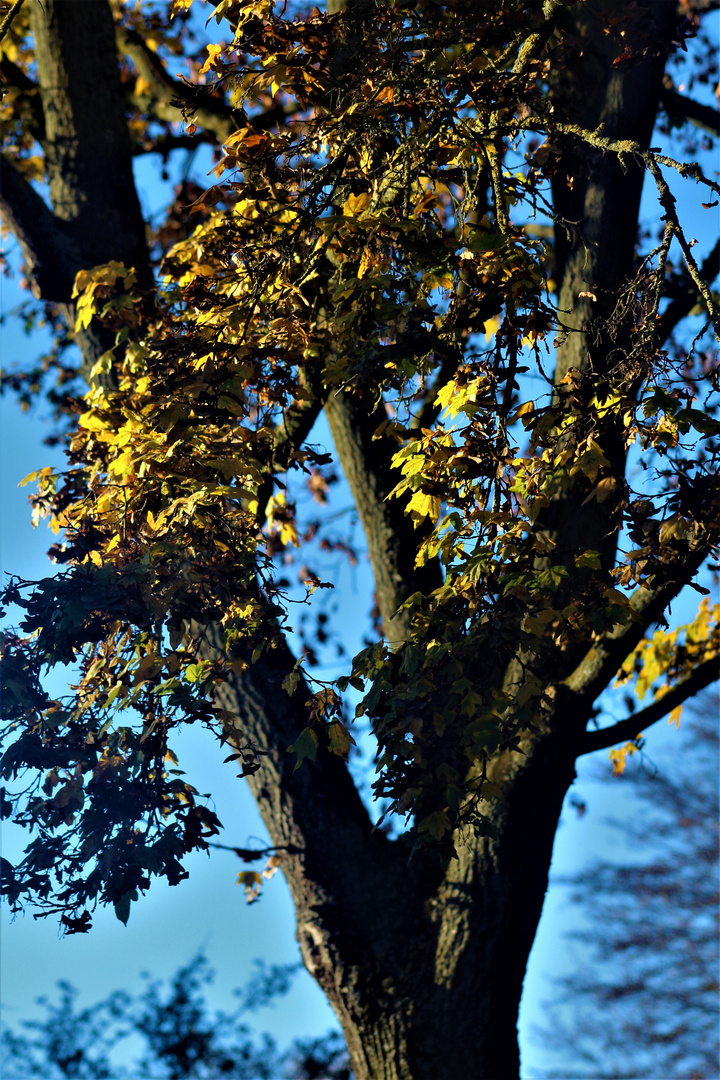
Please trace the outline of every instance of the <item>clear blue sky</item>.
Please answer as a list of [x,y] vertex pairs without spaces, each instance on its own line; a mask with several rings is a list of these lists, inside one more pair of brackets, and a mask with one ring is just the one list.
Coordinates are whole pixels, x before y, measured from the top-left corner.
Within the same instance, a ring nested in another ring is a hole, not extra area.
[[[33,1001],[42,994],[51,994],[57,979],[67,979],[80,989],[80,1005],[88,1005],[120,987],[136,993],[142,988],[141,971],[166,979],[201,949],[218,974],[207,996],[213,1006],[231,1008],[230,991],[245,982],[255,956],[272,963],[293,962],[299,958],[289,893],[279,874],[267,884],[262,901],[249,907],[234,879],[241,866],[232,854],[214,850],[209,857],[197,854],[186,861],[191,878],[173,889],[155,881],[148,895],[133,907],[127,928],[109,911],[97,912],[91,934],[59,938],[56,924],[47,919],[36,921],[29,915],[11,922],[4,906],[0,931],[0,996],[7,1025],[38,1014]],[[23,414],[8,395],[0,403],[0,563],[3,570],[32,580],[53,570],[43,554],[54,538],[43,526],[33,531],[29,521],[28,490],[16,486],[26,474],[59,456],[41,445],[49,427],[39,412]],[[266,835],[245,784],[235,778],[233,764],[221,765],[224,754],[205,731],[187,731],[174,745],[192,783],[202,792],[212,792],[214,807],[225,826],[224,842],[246,846]],[[601,823],[610,806],[616,816],[637,809],[622,780],[597,783],[590,778],[594,762],[583,759],[574,792],[589,803],[589,811],[581,820],[571,808],[565,810],[556,843],[553,870],[565,871],[613,852],[614,837]],[[569,908],[562,891],[551,886],[525,984],[520,1026],[525,1079],[540,1075],[541,1056],[529,1037],[532,1025],[542,1020],[542,1002],[550,996],[548,977],[577,962],[563,936],[578,914]],[[334,1021],[333,1014],[311,978],[302,972],[289,996],[251,1018],[258,1030],[269,1030],[282,1044],[295,1037],[322,1034]],[[360,617],[369,611],[368,570],[363,564],[354,577],[348,574],[340,605],[349,615],[346,628],[357,636],[363,629]],[[7,369],[30,361],[43,347],[38,338],[27,340],[12,321],[0,331],[0,366]],[[649,732],[648,753],[653,757],[680,751],[684,736],[662,722]],[[157,212],[167,201],[167,187],[161,188],[143,165],[138,178],[146,209]],[[25,834],[3,822],[2,853],[15,862]],[[706,217],[697,219],[700,256],[715,240],[717,220]],[[14,283],[0,277],[0,302],[5,313],[21,298]],[[699,203],[697,190],[676,180],[670,183],[681,202]]]

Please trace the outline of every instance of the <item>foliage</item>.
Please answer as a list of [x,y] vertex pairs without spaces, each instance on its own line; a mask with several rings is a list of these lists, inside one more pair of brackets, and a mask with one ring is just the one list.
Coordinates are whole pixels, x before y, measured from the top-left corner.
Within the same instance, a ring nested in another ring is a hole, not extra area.
[[[235,31],[229,45],[211,45],[200,71],[231,87],[239,126],[226,140],[213,185],[189,208],[198,225],[164,253],[151,318],[134,272],[116,262],[76,275],[76,331],[98,318],[116,331],[116,344],[95,364],[62,474],[45,469],[25,479],[39,483],[33,509],[64,535],[52,552],[65,571],[31,587],[13,583],[3,597],[25,609],[24,636],[7,639],[5,713],[15,738],[2,763],[6,779],[31,766],[47,777],[19,820],[41,831],[8,891],[13,905],[26,893],[49,905],[48,851],[66,883],[53,902],[71,919],[97,897],[114,903],[121,919],[154,873],[179,881],[181,853],[205,844],[219,824],[172,763],[168,740],[176,723],[195,719],[229,739],[236,718],[213,702],[214,688],[273,646],[288,617],[260,529],[282,546],[299,543],[293,505],[275,474],[321,466],[328,459],[287,436],[289,427],[337,391],[382,394],[393,414],[374,435],[397,441],[395,491],[418,530],[418,563],[440,560],[444,583],[428,595],[408,597],[409,641],[394,654],[380,642],[355,658],[350,680],[367,691],[356,712],[371,717],[382,764],[375,788],[395,812],[418,814],[418,836],[442,840],[460,821],[482,825],[488,762],[552,707],[539,672],[552,654],[632,622],[628,590],[676,576],[682,564],[709,550],[719,423],[704,388],[705,361],[696,351],[680,365],[659,348],[656,329],[670,244],[681,235],[663,172],[688,168],[641,146],[617,144],[555,120],[546,85],[554,51],[543,57],[509,29],[519,19],[532,43],[535,14],[513,4],[476,14],[457,4],[438,25],[423,6],[379,7],[372,40],[364,39],[363,62],[344,72],[342,94],[331,90],[343,24],[316,11],[290,22],[267,4],[221,3],[216,11]],[[598,374],[569,371],[554,392],[541,364],[544,338],[560,331],[549,295],[549,251],[522,222],[545,212],[560,144],[582,154],[606,154],[651,172],[665,215],[665,232],[614,306],[614,335],[623,327],[630,341],[621,361]],[[594,548],[569,552],[548,536],[546,508],[555,500],[609,505],[614,529],[627,522],[635,546],[614,558]],[[344,757],[350,741],[336,691],[326,686],[310,698],[309,725],[295,744],[299,764],[322,744]],[[658,478],[652,499],[619,478],[601,445],[618,425],[626,452],[636,445]],[[41,689],[40,667],[80,663],[74,698],[63,703]],[[224,661],[198,660],[195,627],[220,620],[227,652]],[[267,90],[294,122],[258,132],[252,118]],[[478,649],[490,649],[498,677],[483,687],[469,676],[468,660]],[[718,651],[707,634],[696,655],[668,671],[670,680]],[[507,686],[500,677],[521,643],[523,673]],[[243,773],[259,767],[255,750],[238,747]],[[449,724],[454,733],[450,753],[437,749]],[[546,138],[547,153],[530,149],[529,136]],[[708,293],[708,320],[720,325]],[[642,319],[631,297],[641,289]],[[526,397],[533,367],[535,399]]]
[[[22,1022],[23,1033],[5,1028],[0,1039],[3,1074],[8,1080],[54,1080],[55,1076],[98,1080],[136,1076],[179,1078],[244,1078],[248,1080],[314,1080],[322,1075],[329,1080],[345,1080],[349,1075],[344,1060],[344,1050],[334,1033],[310,1043],[299,1040],[281,1055],[267,1034],[258,1038],[239,1018],[249,1010],[259,1008],[288,990],[292,972],[285,968],[261,969],[242,993],[242,1003],[234,1013],[209,1012],[203,989],[214,978],[206,960],[201,954],[175,973],[166,992],[160,983],[152,981],[136,1000],[123,991],[114,992],[107,1000],[79,1010],[76,1005],[77,991],[66,982],[60,982],[58,1004],[44,998],[38,1002],[47,1010],[44,1019]],[[128,1072],[125,1043],[129,1038],[131,1046],[139,1040],[144,1049]]]
[[[716,1073],[718,1054],[718,944],[716,918],[718,903],[718,697],[704,695],[686,723],[683,755],[656,763],[650,761],[632,771],[630,782],[647,813],[634,813],[630,819],[611,819],[622,852],[614,862],[601,862],[561,879],[582,909],[584,928],[571,936],[580,943],[584,960],[580,972],[560,981],[560,998],[551,1004],[541,1042],[555,1053],[570,1054],[578,1077],[712,1077]],[[648,851],[650,858],[638,863],[636,853]]]

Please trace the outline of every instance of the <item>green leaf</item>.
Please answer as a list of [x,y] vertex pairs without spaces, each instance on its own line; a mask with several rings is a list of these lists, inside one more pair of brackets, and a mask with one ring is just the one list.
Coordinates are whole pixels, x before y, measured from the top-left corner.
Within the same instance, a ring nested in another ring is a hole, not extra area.
[[300,734],[296,742],[287,747],[288,752],[293,752],[297,754],[297,762],[294,769],[299,768],[305,758],[315,762],[317,752],[318,742],[318,738],[315,732],[311,728],[307,727]]
[[301,671],[294,670],[285,678],[282,684],[282,687],[290,697],[292,696],[301,678]]
[[590,549],[575,557],[575,563],[576,567],[581,568],[602,569],[602,565],[598,551]]
[[131,900],[137,900],[138,896],[137,889],[131,893],[127,893],[114,903],[115,916],[126,926],[129,918]]
[[435,840],[441,840],[445,833],[451,831],[451,825],[448,815],[443,811],[435,811],[423,819],[418,826],[418,832],[428,832]]
[[205,669],[205,664],[201,662],[189,664],[185,671],[185,677],[188,682],[194,683],[199,681],[203,676]]

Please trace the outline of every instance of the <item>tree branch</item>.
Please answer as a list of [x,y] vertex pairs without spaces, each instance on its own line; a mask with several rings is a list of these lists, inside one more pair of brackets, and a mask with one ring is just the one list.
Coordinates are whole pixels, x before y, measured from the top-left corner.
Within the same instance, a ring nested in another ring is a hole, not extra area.
[[[673,230],[674,235],[681,247],[690,276],[698,291],[704,300],[718,340],[720,343],[720,311],[714,301],[709,288],[698,267],[677,216],[675,205],[676,201],[669,188],[657,163],[649,153],[645,156],[647,167],[656,183],[660,203],[665,211],[664,219]],[[720,191],[717,185],[713,184],[715,190]]]
[[[291,697],[282,688],[283,679],[294,669],[295,659],[284,640],[275,648],[267,648],[261,658],[238,676],[232,676],[216,692],[217,703],[237,719],[227,731],[230,743],[239,748],[249,744],[260,753],[260,769],[247,779],[275,850],[282,853],[281,868],[290,888],[298,918],[297,936],[306,966],[327,990],[325,979],[335,977],[350,957],[365,952],[366,972],[372,970],[392,942],[403,914],[387,899],[408,889],[408,865],[398,854],[398,845],[374,827],[347,767],[342,759],[319,746],[315,762],[307,759],[297,769],[295,756],[287,750],[308,723],[308,690],[302,680]],[[198,654],[212,660],[224,654],[223,633],[218,623],[199,629]]]
[[43,146],[52,208],[81,255],[84,269],[106,263],[110,247],[114,258],[135,269],[140,285],[151,293],[155,285],[149,263],[144,222],[133,178],[131,148],[123,92],[119,75],[114,21],[109,3],[98,0],[91,4],[68,3],[63,0],[44,0],[29,6],[30,26],[35,42],[37,75],[43,105],[46,133]]
[[220,100],[213,98],[210,93],[192,89],[184,83],[174,79],[169,75],[158,56],[149,49],[141,37],[133,30],[118,26],[116,32],[119,50],[131,60],[137,72],[152,87],[157,103],[164,107],[160,118],[172,121],[180,120],[178,102],[185,103],[199,126],[215,134],[219,142],[223,143],[238,126],[234,121],[235,111]]
[[264,523],[267,504],[273,492],[275,474],[286,471],[291,462],[294,450],[298,449],[309,434],[324,405],[324,399],[318,395],[294,400],[286,410],[282,420],[273,431],[273,447],[272,472],[262,483],[258,490],[257,500],[258,504],[257,517],[260,524]]
[[0,98],[4,98],[7,93],[12,90],[17,91],[10,100],[13,113],[22,123],[24,131],[42,144],[45,134],[44,117],[37,84],[24,73],[21,68],[6,57],[1,57],[0,62]]
[[593,703],[619,669],[623,661],[641,640],[648,626],[661,619],[668,605],[692,579],[712,548],[711,538],[707,535],[702,543],[697,543],[691,547],[682,563],[682,575],[654,589],[638,588],[629,601],[636,618],[629,626],[618,625],[590,648],[573,672],[562,684],[572,696],[567,709],[586,718]]
[[0,23],[0,42],[2,41],[9,31],[12,23],[17,14],[18,14],[23,3],[23,0],[14,0],[9,9]]
[[0,218],[20,245],[33,294],[38,298],[61,303],[69,302],[76,273],[84,266],[81,255],[64,226],[31,185],[5,155],[0,155]]
[[601,749],[608,748],[620,742],[632,740],[649,727],[671,712],[688,698],[696,694],[720,678],[720,656],[715,656],[700,665],[685,679],[649,706],[612,726],[595,731],[586,732],[580,743],[579,756]]
[[402,602],[415,591],[429,592],[442,584],[439,568],[433,561],[418,570],[415,566],[415,555],[423,534],[422,528],[414,529],[410,519],[404,512],[405,500],[387,498],[400,477],[391,470],[387,439],[373,439],[373,433],[387,416],[382,405],[377,406],[366,396],[354,395],[347,391],[336,391],[327,399],[325,410],[338,456],[354,499],[364,531],[374,578],[377,599],[383,621],[385,634],[391,644],[398,645],[407,637],[407,612],[396,617],[395,613]]
[[[677,290],[672,293],[672,300],[660,318],[658,334],[658,344],[663,344],[680,321],[687,316],[699,301],[700,297],[696,284],[689,276],[687,281],[680,285]],[[720,272],[720,241],[717,241],[712,251],[703,263],[699,270],[700,276],[705,283],[709,287]]]
[[666,112],[671,125],[679,126],[685,119],[699,128],[716,136],[720,136],[720,115],[716,108],[696,101],[671,89],[663,89],[660,98],[660,105]]
[[200,130],[193,135],[181,134],[172,134],[162,135],[157,138],[148,138],[132,147],[135,158],[150,154],[160,154],[164,161],[174,150],[183,149],[193,153],[201,144],[215,143],[213,133]]

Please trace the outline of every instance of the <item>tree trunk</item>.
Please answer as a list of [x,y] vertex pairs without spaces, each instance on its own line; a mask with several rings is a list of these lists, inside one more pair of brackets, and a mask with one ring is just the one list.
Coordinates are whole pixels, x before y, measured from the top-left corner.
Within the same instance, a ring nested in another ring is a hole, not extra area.
[[[525,969],[542,908],[557,824],[566,791],[574,778],[576,743],[572,733],[575,717],[558,713],[557,722],[523,744],[525,754],[509,753],[504,762],[504,796],[494,806],[495,839],[468,832],[458,842],[458,859],[442,862],[435,852],[417,852],[409,858],[405,839],[392,840],[373,826],[342,761],[323,752],[296,772],[293,757],[284,750],[304,722],[304,695],[299,688],[292,697],[275,691],[294,661],[284,645],[219,689],[218,704],[234,714],[237,731],[227,733],[231,741],[253,745],[263,752],[261,768],[249,781],[273,844],[284,852],[281,865],[291,891],[297,919],[297,936],[306,967],[326,994],[339,1019],[349,1049],[356,1080],[455,1080],[460,1076],[488,1080],[513,1080],[520,1075],[516,1025]],[[216,658],[223,644],[218,628],[204,630],[202,656]],[[267,702],[274,696],[271,729],[268,725]]]

